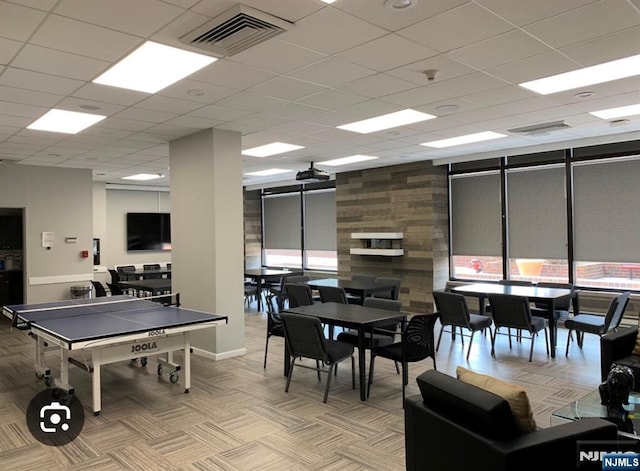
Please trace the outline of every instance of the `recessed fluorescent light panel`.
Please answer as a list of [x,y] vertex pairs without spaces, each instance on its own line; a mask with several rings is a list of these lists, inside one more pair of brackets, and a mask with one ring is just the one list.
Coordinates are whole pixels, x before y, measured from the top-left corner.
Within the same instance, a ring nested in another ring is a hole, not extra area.
[[636,55],[627,58],[616,60],[593,66],[519,84],[523,87],[543,95],[559,92],[629,77],[640,74],[640,55]]
[[155,93],[210,64],[217,60],[216,58],[149,41],[140,47],[93,81],[95,83],[149,93]]
[[54,109],[51,109],[41,117],[29,125],[27,129],[55,132],[71,134],[75,134],[106,118],[106,116],[77,112]]
[[255,157],[265,157],[279,154],[289,152],[295,150],[304,148],[304,146],[300,146],[286,143],[275,142],[273,143],[249,149],[242,151],[242,154]]
[[337,0],[320,0],[323,2],[327,4],[331,4],[335,2]]
[[410,124],[436,118],[435,116],[410,109],[404,110],[368,119],[339,126],[337,128],[354,132],[365,134],[396,127]]
[[244,175],[251,176],[268,176],[280,174],[294,171],[292,170],[274,168],[269,169],[247,173]]
[[165,175],[159,174],[150,174],[140,173],[142,174],[138,174],[126,177],[122,177],[123,180],[127,180],[146,181],[165,177]]
[[379,158],[374,156],[358,155],[354,155],[346,157],[335,159],[318,163],[322,165],[335,166],[345,165]]
[[640,115],[640,104],[631,105],[592,112],[588,113],[602,119],[612,119],[630,116],[636,115]]
[[472,143],[490,140],[498,138],[506,137],[506,135],[490,131],[486,131],[457,137],[424,143],[420,145],[437,148],[443,148]]

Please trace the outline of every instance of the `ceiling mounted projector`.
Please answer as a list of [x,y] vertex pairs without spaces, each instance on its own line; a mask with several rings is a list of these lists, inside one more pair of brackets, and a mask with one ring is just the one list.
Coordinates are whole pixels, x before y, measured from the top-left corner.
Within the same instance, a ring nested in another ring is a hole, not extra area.
[[317,169],[313,167],[313,162],[311,162],[309,169],[303,171],[299,171],[296,175],[296,180],[301,181],[325,181],[330,179],[330,173]]

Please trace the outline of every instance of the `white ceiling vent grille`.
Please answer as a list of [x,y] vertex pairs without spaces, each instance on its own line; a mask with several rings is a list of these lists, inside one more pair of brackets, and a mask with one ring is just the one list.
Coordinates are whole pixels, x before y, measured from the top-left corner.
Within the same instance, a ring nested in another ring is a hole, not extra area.
[[232,56],[290,29],[293,24],[264,12],[239,4],[180,38],[180,41],[188,45],[203,49],[220,56]]
[[508,132],[518,134],[537,135],[546,134],[553,131],[556,131],[570,128],[570,125],[565,124],[563,120],[556,121],[543,123],[535,125],[522,127],[518,128],[509,129]]

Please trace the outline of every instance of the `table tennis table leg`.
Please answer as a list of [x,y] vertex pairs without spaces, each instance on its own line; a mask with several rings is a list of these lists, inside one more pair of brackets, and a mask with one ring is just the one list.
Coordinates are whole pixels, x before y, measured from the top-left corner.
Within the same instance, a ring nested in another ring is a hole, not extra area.
[[38,336],[36,339],[36,348],[35,363],[34,365],[35,369],[37,378],[44,378],[45,384],[46,386],[50,386],[52,384],[51,371],[46,365],[45,360],[45,352],[46,348],[45,343],[43,338]]
[[93,368],[92,377],[92,396],[94,416],[99,416],[101,409],[101,369],[100,348],[92,349],[92,364]]
[[190,335],[188,331],[184,333],[184,371],[185,369],[184,375],[185,393],[189,393],[190,385],[191,387],[190,380],[191,382],[190,373],[190,354],[191,350],[190,339]]

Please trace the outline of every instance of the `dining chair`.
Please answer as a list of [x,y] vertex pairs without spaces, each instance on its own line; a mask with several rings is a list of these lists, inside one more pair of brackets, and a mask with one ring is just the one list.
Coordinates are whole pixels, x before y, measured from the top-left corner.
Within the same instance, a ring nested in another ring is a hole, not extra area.
[[[549,355],[549,349],[547,323],[545,318],[537,316],[532,316],[531,312],[529,299],[525,296],[521,296],[498,294],[489,294],[489,300],[492,310],[491,314],[494,326],[494,331],[491,340],[492,345],[491,354],[495,356],[495,341],[501,327],[506,327],[507,329],[516,328],[521,334],[528,331],[531,342],[529,356],[529,362],[531,362],[533,353],[534,341],[540,331],[544,331],[547,355]],[[508,332],[509,342],[509,347],[512,348],[511,336]]]
[[564,324],[568,331],[568,335],[565,355],[568,356],[569,346],[572,339],[572,332],[576,330],[577,344],[582,349],[584,333],[589,333],[601,336],[613,330],[617,330],[620,324],[630,298],[630,292],[626,291],[616,296],[610,301],[606,315],[602,315],[587,313],[580,313],[566,320]]
[[[145,271],[160,270],[161,268],[160,264],[144,264],[143,267],[143,271]],[[151,279],[155,279],[162,278],[162,274],[160,273],[153,273],[155,274],[144,275],[144,278]]]
[[291,308],[308,305],[314,304],[311,288],[305,284],[289,283],[289,282],[285,284],[285,290],[289,304]]
[[128,280],[129,278],[128,274],[131,273],[135,272],[136,269],[134,265],[122,265],[117,268],[118,274],[120,278],[120,280]]
[[267,310],[267,326],[263,369],[266,369],[269,339],[273,336],[284,338],[285,335],[282,321],[278,309],[278,296],[269,292],[265,299]]
[[339,287],[323,286],[319,286],[318,291],[320,296],[321,302],[332,302],[344,304],[348,304],[347,295],[343,287]]
[[[554,316],[556,320],[561,319],[566,319],[570,316],[570,312],[572,300],[569,298],[559,301],[554,304]],[[573,290],[574,288],[572,283],[539,282],[536,286],[542,288],[556,288]],[[547,316],[547,307],[545,303],[534,303],[534,307],[531,308],[532,315]]]
[[[379,326],[376,330],[367,332],[364,339],[364,349],[368,350],[390,344],[394,342],[401,323],[400,319]],[[368,297],[363,301],[363,307],[387,310],[397,312],[401,312],[401,302],[396,300]],[[346,342],[356,347],[358,346],[358,330],[348,329],[337,335],[337,340]],[[398,364],[396,361],[396,372],[401,373]]]
[[[329,389],[331,384],[331,378],[335,374],[338,363],[350,358],[352,370],[352,388],[355,389],[355,370],[354,347],[348,343],[335,340],[327,339],[324,335],[320,320],[315,317],[284,312],[280,314],[291,362],[287,378],[285,392],[288,392],[294,368],[299,367],[310,369],[317,371],[318,379],[321,380],[321,373],[327,373],[327,379],[324,394],[323,403],[327,402]],[[313,367],[297,362],[303,358],[311,359],[316,361],[317,366]]]
[[[474,336],[477,331],[481,331],[488,328],[491,336],[492,318],[488,316],[470,313],[464,295],[443,291],[434,291],[433,295],[437,312],[439,316],[441,327],[436,346],[436,352],[438,351],[442,335],[448,325],[452,336],[452,342],[455,338],[456,328],[460,330],[461,343],[464,349],[464,336],[470,337],[466,358],[468,361]],[[463,334],[465,329],[471,333],[468,335]]]
[[117,282],[115,283],[107,283],[107,286],[112,296],[122,295],[125,293],[124,292]]
[[[376,275],[360,274],[354,274],[350,276],[351,281],[370,283],[375,283]],[[353,304],[362,305],[364,299],[359,295],[354,294],[350,293],[347,293],[347,299],[349,304]]]
[[399,298],[401,284],[402,280],[400,278],[392,277],[378,277],[374,279],[376,283],[385,284],[389,284],[393,286],[391,290],[374,293],[373,297],[380,298],[398,300]]
[[107,293],[105,288],[103,284],[99,281],[95,281],[91,281],[94,291],[95,297],[106,297]]
[[436,368],[435,348],[434,339],[434,325],[438,318],[437,314],[422,314],[413,316],[399,333],[401,341],[371,349],[371,355],[367,393],[368,398],[373,381],[374,366],[376,357],[382,357],[400,363],[402,367],[402,396],[404,402],[406,386],[408,383],[408,364],[411,363],[421,361],[427,358],[432,358],[434,370]]
[[116,284],[120,281],[121,281],[118,271],[114,269],[108,269],[108,271],[110,274],[111,278],[111,282],[112,284]]

